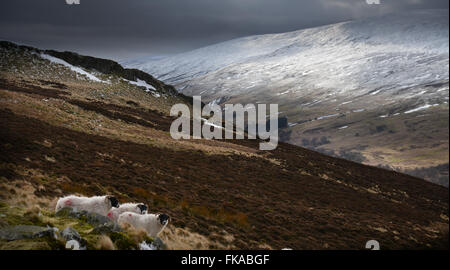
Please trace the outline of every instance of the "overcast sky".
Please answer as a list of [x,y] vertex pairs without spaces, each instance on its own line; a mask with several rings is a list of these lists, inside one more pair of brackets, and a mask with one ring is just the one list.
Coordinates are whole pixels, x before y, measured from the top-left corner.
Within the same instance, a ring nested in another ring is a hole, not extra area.
[[0,38],[43,48],[51,48],[61,50],[69,50],[91,55],[121,60],[147,55],[154,56],[178,53],[239,37],[257,34],[285,32],[316,26],[408,9],[448,8],[449,0],[381,0],[381,5],[368,5],[365,0],[80,0],[81,5],[67,5],[65,0],[0,0]]

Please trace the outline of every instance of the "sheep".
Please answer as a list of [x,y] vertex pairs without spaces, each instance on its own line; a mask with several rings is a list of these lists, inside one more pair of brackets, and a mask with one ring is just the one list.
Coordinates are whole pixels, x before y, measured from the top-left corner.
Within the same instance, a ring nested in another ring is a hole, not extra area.
[[111,208],[111,209],[106,216],[116,222],[121,214],[125,212],[133,212],[139,214],[147,214],[147,209],[148,209],[147,205],[140,203],[124,203],[126,204],[121,204],[120,207],[116,208]]
[[91,213],[95,213],[104,216],[106,216],[111,209],[111,208],[120,206],[119,201],[114,197],[109,195],[103,196],[86,197],[82,197],[71,195],[66,197],[60,198],[57,203],[55,210],[56,213],[63,208],[66,207],[72,208],[76,211],[86,211]]
[[142,229],[146,231],[149,236],[154,238],[159,235],[162,231],[167,225],[169,221],[170,217],[165,214],[147,214],[141,215],[131,212],[124,212],[119,216],[118,220],[118,224],[122,226],[128,224],[132,226],[136,229]]

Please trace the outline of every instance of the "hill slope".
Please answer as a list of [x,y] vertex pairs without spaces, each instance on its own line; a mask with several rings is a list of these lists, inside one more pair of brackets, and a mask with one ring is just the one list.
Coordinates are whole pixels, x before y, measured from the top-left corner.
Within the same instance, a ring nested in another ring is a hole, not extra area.
[[425,10],[393,14],[364,20],[347,22],[287,33],[256,36],[237,39],[166,58],[148,62],[130,61],[126,64],[152,73],[159,79],[176,86],[178,90],[187,95],[201,95],[206,102],[233,103],[279,103],[282,114],[288,117],[289,126],[283,139],[287,142],[372,165],[389,166],[402,171],[411,171],[427,167],[430,175],[422,174],[426,179],[448,186],[448,155],[449,39],[448,10]]
[[[168,93],[164,85],[153,84],[156,90],[149,91],[124,80],[117,74],[107,74],[77,66],[68,66],[57,59],[42,56],[43,51],[0,43],[0,151],[1,203],[28,208],[36,204],[51,210],[51,203],[56,197],[72,193],[91,195],[108,193],[116,195],[122,201],[136,201],[148,203],[152,212],[167,212],[172,218],[172,224],[161,237],[171,248],[221,249],[225,248],[246,249],[274,248],[317,249],[363,249],[367,240],[377,239],[383,249],[405,249],[448,248],[448,189],[405,175],[323,155],[303,148],[283,143],[274,151],[267,152],[259,151],[257,141],[209,141],[205,140],[175,141],[169,136],[169,126],[173,119],[167,115],[172,104],[185,101],[182,97]],[[0,216],[0,226],[8,226],[3,222]]]

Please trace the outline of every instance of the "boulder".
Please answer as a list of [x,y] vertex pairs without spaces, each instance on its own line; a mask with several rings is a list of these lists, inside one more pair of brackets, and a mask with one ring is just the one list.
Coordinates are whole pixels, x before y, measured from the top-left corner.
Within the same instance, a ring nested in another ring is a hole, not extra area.
[[68,242],[72,240],[73,240],[77,241],[80,245],[81,250],[82,249],[86,247],[87,243],[87,241],[81,237],[81,236],[75,229],[71,227],[68,227],[66,228],[59,234]]
[[113,221],[109,218],[95,213],[91,213],[84,211],[78,212],[71,208],[66,207],[59,210],[56,214],[56,216],[61,216],[74,218],[79,219],[93,226],[94,228],[92,232],[96,234],[108,234],[112,232],[120,232],[122,231],[119,225]]
[[108,217],[93,213],[89,213],[85,212],[87,213],[83,213],[81,218],[83,219],[89,224],[93,226],[98,226],[102,225],[109,226],[114,226],[114,222],[109,218]]
[[99,234],[109,234],[113,232],[122,232],[122,230],[118,224],[114,222],[110,223],[100,224],[93,229],[92,233]]
[[107,225],[112,227],[116,224],[109,218],[95,213],[90,213],[86,211],[81,211],[79,212],[73,209],[68,207],[63,207],[65,208],[60,209],[55,215],[59,217],[69,217],[79,219],[84,221],[89,224],[93,226]]
[[41,238],[45,237],[56,238],[58,237],[58,229],[50,227],[44,227],[28,225],[17,225],[17,226],[6,228],[0,230],[0,238],[8,241],[12,241],[26,239]]
[[167,250],[167,247],[165,243],[158,237],[156,237],[153,242],[152,244],[156,249],[157,250]]

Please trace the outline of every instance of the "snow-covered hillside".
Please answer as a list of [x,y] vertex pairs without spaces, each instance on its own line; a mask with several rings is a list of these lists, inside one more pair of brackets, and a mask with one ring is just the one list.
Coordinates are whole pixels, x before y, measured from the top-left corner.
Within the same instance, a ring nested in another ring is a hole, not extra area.
[[295,93],[297,98],[318,91],[326,91],[326,96],[316,98],[324,99],[328,95],[358,95],[366,93],[376,94],[386,91],[433,83],[437,81],[448,81],[449,30],[448,11],[436,10],[428,10],[394,14],[358,21],[347,22],[321,27],[280,34],[274,34],[246,37],[195,50],[190,52],[146,63],[127,61],[128,66],[135,67],[156,75],[158,79],[176,85],[178,89],[187,94],[201,94],[206,98],[216,98],[222,96],[231,96],[257,89],[270,91],[273,95]]
[[368,164],[393,167],[402,171],[426,168],[437,173],[433,176],[415,175],[448,185],[448,169],[442,172],[439,168],[448,166],[449,32],[449,10],[421,10],[394,14],[285,33],[254,36],[233,40],[155,61],[128,61],[127,65],[144,70],[173,85],[187,95],[201,95],[203,101],[219,104],[230,103],[278,103],[280,114],[288,118],[288,128],[281,137],[284,141]]

